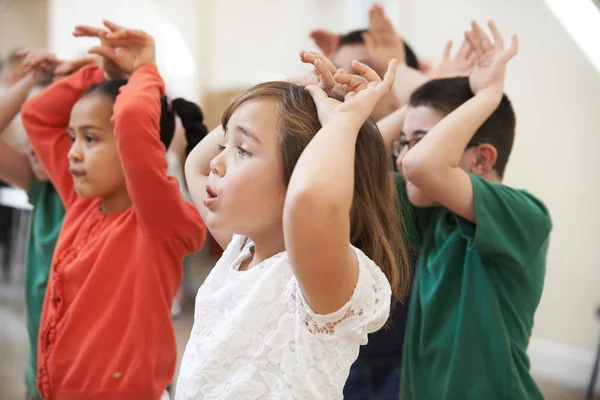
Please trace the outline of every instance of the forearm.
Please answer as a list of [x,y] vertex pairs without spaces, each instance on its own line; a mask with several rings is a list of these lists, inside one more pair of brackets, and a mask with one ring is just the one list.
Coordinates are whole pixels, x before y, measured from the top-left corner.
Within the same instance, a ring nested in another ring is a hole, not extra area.
[[31,90],[35,85],[35,76],[32,74],[27,74],[26,76],[0,94],[0,132],[3,131],[18,114],[22,105],[27,99]]
[[1,140],[0,141],[0,179],[8,183],[19,187],[24,190],[28,191],[31,182],[32,172],[28,157]]
[[[356,141],[360,125],[346,116],[341,115],[336,117],[318,132],[305,149],[296,165],[289,184],[286,199],[286,208],[300,208],[315,211],[311,215],[318,215],[316,208],[327,210],[326,215],[330,215],[332,220],[337,220],[339,215],[348,216],[352,205],[354,182],[354,168]],[[320,221],[320,223],[327,225],[327,221]]]
[[392,90],[402,106],[407,105],[413,92],[423,84],[429,80],[427,76],[421,72],[415,69],[408,67],[405,63],[397,66],[396,76]]
[[411,175],[420,173],[419,171],[428,173],[439,168],[457,168],[468,144],[478,129],[489,117],[497,107],[501,98],[495,93],[482,91],[441,120],[424,138],[407,153],[403,162],[404,171],[408,180],[412,180]]
[[393,144],[395,140],[399,139],[400,135],[402,131],[407,105],[405,105],[377,122],[377,125],[382,135],[386,149],[386,152],[391,156]]
[[202,204],[206,194],[205,188],[207,179],[210,172],[210,161],[219,154],[218,144],[223,144],[224,138],[224,131],[221,125],[216,128],[199,143],[189,154],[185,164],[185,175],[188,188],[194,202],[199,209],[204,218],[205,208]]

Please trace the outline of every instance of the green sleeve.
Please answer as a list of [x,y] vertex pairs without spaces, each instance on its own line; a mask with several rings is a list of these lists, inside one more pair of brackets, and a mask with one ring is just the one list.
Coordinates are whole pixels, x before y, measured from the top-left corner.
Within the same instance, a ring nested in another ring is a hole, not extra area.
[[472,181],[476,221],[475,225],[461,217],[457,217],[460,230],[463,236],[470,241],[470,246],[483,254],[506,258],[521,265],[527,264],[538,252],[541,247],[547,240],[552,227],[551,219],[547,209],[544,204],[529,193],[500,184],[491,183],[476,175],[470,175]]
[[34,206],[36,205],[42,192],[43,192],[44,182],[40,182],[35,176],[36,175],[32,174],[31,180],[28,192],[27,191],[28,199],[29,203]]

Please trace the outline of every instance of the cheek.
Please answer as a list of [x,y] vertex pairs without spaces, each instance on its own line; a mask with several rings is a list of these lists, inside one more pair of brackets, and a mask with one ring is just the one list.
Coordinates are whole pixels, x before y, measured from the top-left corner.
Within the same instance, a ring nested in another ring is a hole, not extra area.
[[472,172],[472,170],[476,163],[476,156],[474,153],[470,151],[466,151],[462,156],[459,165],[459,167],[468,172]]

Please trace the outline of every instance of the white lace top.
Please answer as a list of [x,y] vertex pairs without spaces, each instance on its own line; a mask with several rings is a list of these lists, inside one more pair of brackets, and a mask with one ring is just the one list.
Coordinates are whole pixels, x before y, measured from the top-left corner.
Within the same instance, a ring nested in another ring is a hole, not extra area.
[[361,250],[354,248],[359,264],[359,275],[357,285],[351,299],[339,310],[329,315],[319,315],[313,312],[304,300],[286,252],[280,253],[246,271],[238,271],[239,264],[249,255],[250,241],[243,247],[245,237],[235,236],[197,294],[194,324],[181,364],[176,393],[176,400],[199,399],[311,399],[341,399],[343,387],[348,376],[350,367],[358,356],[359,346],[367,343],[367,334],[380,329],[387,320],[390,309],[391,290],[385,275]]

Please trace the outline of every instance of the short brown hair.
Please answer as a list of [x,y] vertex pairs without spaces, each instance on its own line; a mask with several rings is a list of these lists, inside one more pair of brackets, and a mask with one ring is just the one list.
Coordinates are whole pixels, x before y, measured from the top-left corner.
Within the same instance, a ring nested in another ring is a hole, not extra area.
[[[509,98],[504,94],[499,105],[492,115],[482,124],[473,137],[473,142],[489,143],[497,149],[497,158],[494,168],[499,178],[503,177],[513,145],[515,132],[516,119],[514,111]],[[471,90],[468,78],[460,77],[431,80],[420,87],[411,95],[409,102],[410,107],[426,106],[439,111],[446,115],[455,110],[475,95]]]
[[[360,129],[357,139],[354,171],[355,175],[355,184],[350,219],[350,242],[360,249],[380,267],[389,281],[392,288],[392,304],[407,297],[410,283],[410,270],[405,246],[401,232],[402,220],[397,212],[395,188],[391,167],[380,132],[375,123],[369,119]],[[287,187],[294,168],[301,154],[311,140],[321,128],[315,104],[309,93],[305,91],[304,86],[282,81],[276,81],[257,85],[240,94],[226,109],[222,118],[222,124],[225,129],[232,115],[239,106],[250,101],[268,99],[275,103],[276,112],[280,122],[279,142],[281,150],[283,169],[282,181]]]

